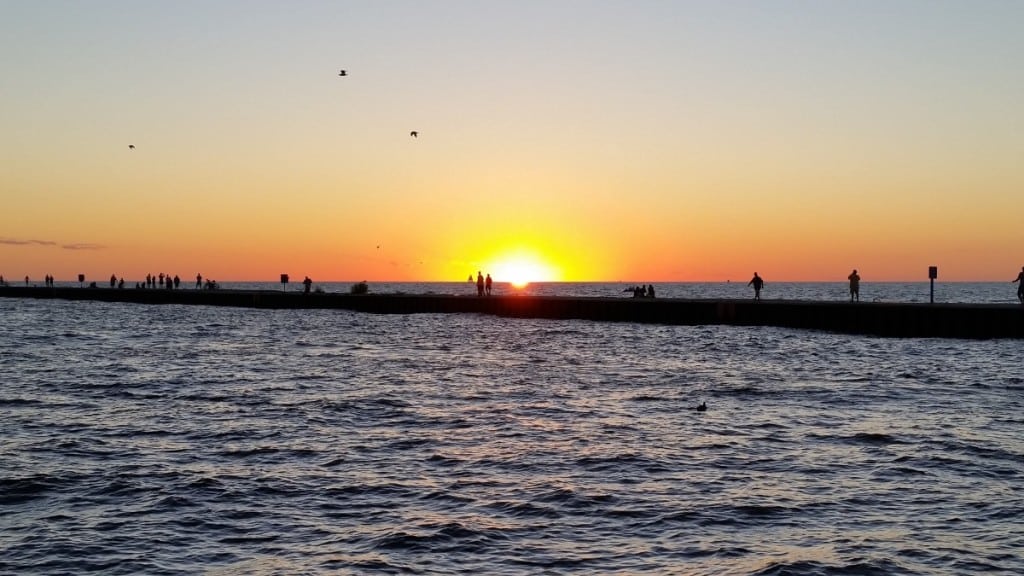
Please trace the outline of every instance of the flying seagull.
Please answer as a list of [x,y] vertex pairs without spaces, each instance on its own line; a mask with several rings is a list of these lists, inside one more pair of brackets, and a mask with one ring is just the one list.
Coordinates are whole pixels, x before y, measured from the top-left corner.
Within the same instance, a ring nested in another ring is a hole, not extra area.
[[129,149],[134,150],[135,148],[135,146],[131,144],[127,147],[129,147]]
[[415,138],[418,137],[418,132],[416,131],[411,131],[410,134],[410,136]]
[[346,76],[347,76],[347,71],[343,69],[341,69],[338,75],[343,77]]

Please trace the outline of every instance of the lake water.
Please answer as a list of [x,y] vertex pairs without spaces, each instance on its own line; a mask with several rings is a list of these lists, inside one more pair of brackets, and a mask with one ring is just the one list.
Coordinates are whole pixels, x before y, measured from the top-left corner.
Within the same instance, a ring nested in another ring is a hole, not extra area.
[[[170,305],[158,306],[1,298],[0,311],[0,574],[371,574],[1022,574],[1024,565],[1024,346],[1013,340],[884,339],[762,327],[697,327],[516,319],[477,315],[368,315],[336,310],[261,310]],[[786,288],[767,284],[765,298],[845,299],[845,286],[833,284]],[[944,285],[945,300],[1013,301],[1013,284],[999,284],[957,292]],[[371,285],[371,291],[470,290],[469,285]],[[877,292],[882,299],[921,301],[924,284]],[[714,297],[693,284],[656,285],[665,296]],[[587,285],[575,295],[617,295],[623,285]],[[745,286],[729,286],[738,298],[751,296]]]

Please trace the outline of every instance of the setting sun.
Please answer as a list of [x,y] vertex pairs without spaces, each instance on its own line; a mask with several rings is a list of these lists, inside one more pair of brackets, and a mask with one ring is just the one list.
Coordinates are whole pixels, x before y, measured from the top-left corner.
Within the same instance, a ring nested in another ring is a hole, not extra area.
[[535,255],[520,252],[504,255],[496,259],[489,268],[493,270],[493,277],[495,281],[509,283],[516,287],[522,287],[532,282],[544,282],[559,281],[558,271]]

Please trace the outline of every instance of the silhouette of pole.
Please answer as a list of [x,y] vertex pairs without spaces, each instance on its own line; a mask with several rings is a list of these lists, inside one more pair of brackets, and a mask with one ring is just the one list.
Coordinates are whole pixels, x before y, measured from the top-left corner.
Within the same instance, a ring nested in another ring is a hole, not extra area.
[[934,284],[937,277],[937,268],[938,267],[934,266],[929,267],[930,291],[930,303],[934,305]]

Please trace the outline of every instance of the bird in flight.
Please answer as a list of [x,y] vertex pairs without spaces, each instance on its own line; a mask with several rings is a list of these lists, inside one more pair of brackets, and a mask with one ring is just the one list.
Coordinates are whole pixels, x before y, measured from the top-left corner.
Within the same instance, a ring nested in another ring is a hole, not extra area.
[[131,144],[127,147],[129,147],[129,149],[134,150],[135,148],[135,146]]
[[418,132],[416,131],[411,131],[410,134],[411,137],[417,138],[418,136]]
[[345,69],[341,69],[338,75],[343,77],[346,76],[347,76],[347,72]]

